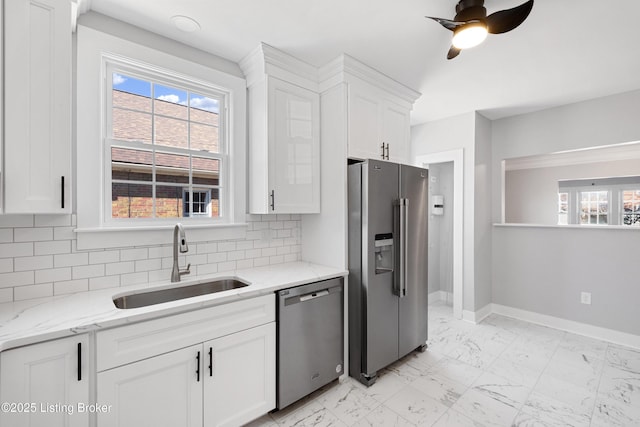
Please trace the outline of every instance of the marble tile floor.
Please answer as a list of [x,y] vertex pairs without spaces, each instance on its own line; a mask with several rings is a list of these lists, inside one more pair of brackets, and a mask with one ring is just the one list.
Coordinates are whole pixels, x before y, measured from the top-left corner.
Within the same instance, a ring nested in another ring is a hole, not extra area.
[[439,302],[429,305],[429,349],[424,353],[413,353],[380,372],[376,383],[367,388],[351,378],[333,382],[284,410],[266,415],[251,423],[250,427],[311,426],[437,426],[468,427],[511,426],[584,426],[589,427],[640,426],[640,351],[562,331],[492,314],[479,325],[453,319],[451,307]]

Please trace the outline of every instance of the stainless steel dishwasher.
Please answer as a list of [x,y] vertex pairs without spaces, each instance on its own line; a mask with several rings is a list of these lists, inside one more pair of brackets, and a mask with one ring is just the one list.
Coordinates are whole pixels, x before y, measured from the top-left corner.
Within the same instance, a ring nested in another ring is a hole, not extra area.
[[343,372],[343,294],[343,278],[336,278],[278,291],[278,315],[277,338],[278,346],[277,369],[277,408],[282,409],[326,384],[338,378]]

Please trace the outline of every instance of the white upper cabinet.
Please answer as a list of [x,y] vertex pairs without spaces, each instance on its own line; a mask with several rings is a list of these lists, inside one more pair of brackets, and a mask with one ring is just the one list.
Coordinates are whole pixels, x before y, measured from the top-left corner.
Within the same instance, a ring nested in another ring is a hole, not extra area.
[[420,94],[347,55],[343,55],[320,70],[322,92],[341,83],[346,84],[347,104],[347,156],[355,159],[381,159],[401,163],[410,163],[410,114],[413,104]]
[[4,2],[4,48],[4,125],[5,129],[4,150],[5,170],[3,176],[5,200],[4,213],[71,213],[71,54],[72,50],[71,5],[69,0],[13,0]]
[[248,92],[249,152],[249,211],[256,214],[277,213],[320,213],[320,119],[316,69],[265,44],[261,44],[258,49],[241,61],[240,65],[247,77]]

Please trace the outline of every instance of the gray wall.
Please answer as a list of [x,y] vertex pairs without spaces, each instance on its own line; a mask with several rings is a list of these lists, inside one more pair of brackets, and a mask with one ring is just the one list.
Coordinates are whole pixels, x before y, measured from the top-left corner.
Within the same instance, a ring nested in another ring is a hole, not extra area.
[[[495,303],[640,335],[638,316],[639,289],[637,275],[637,250],[640,234],[634,230],[567,228],[493,227],[492,299]],[[492,170],[500,172],[503,159],[640,140],[640,121],[637,116],[640,106],[640,91],[626,93],[499,120],[492,122]],[[502,210],[502,197],[493,197],[493,217],[495,222],[500,221]],[[493,173],[493,191],[496,196],[502,193],[502,174]],[[593,304],[589,306],[579,304],[580,291],[592,292]]]
[[492,302],[492,274],[491,270],[492,234],[491,206],[493,193],[491,186],[492,180],[491,155],[492,151],[491,142],[491,121],[476,113],[475,146],[475,165],[474,174],[475,178],[474,209],[474,290],[475,294],[474,311],[478,311]]
[[[438,291],[453,292],[453,213],[455,207],[453,203],[453,162],[442,163],[429,165],[430,187],[430,195],[444,195],[444,212],[442,216],[430,214],[429,219],[429,293]],[[432,182],[434,177],[437,182]]]
[[475,139],[476,113],[472,112],[457,116],[411,127],[411,138],[412,160],[417,156],[436,153],[458,149],[463,149],[463,167],[464,171],[463,186],[463,273],[463,310],[474,310],[475,305],[474,276],[474,215]]
[[559,180],[634,175],[640,175],[640,159],[623,160],[572,165],[513,170],[505,172],[505,222],[513,223],[546,224],[550,225],[557,224],[558,214],[557,197]]

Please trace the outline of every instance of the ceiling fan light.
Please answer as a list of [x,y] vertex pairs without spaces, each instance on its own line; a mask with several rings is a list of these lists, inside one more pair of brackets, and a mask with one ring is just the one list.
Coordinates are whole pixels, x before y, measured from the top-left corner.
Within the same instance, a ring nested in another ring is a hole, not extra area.
[[486,25],[481,22],[473,22],[457,28],[454,32],[454,35],[452,41],[453,46],[459,49],[466,49],[474,47],[480,44],[486,39],[488,32]]

